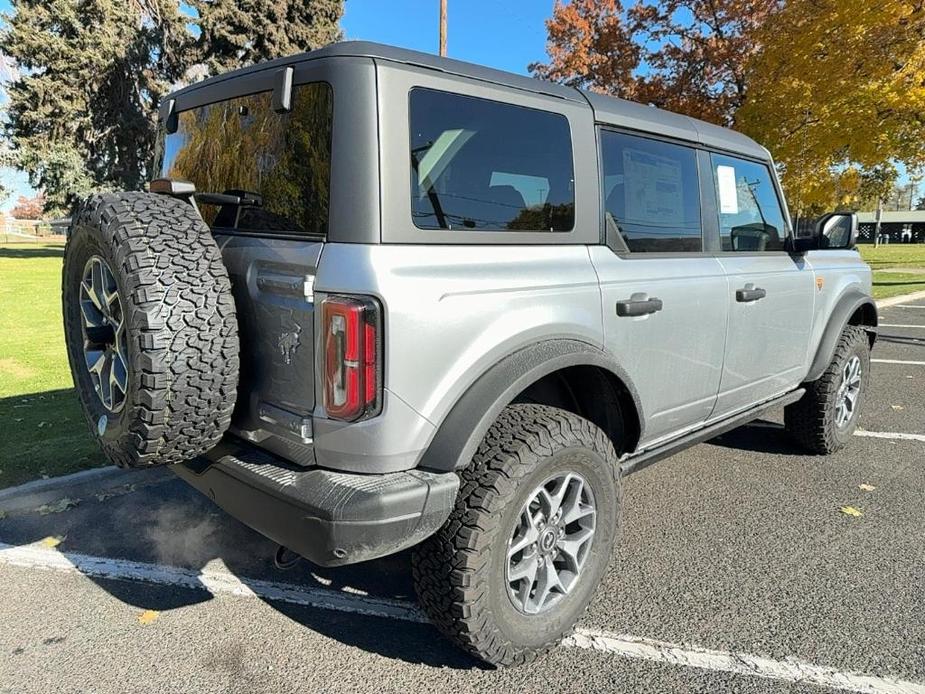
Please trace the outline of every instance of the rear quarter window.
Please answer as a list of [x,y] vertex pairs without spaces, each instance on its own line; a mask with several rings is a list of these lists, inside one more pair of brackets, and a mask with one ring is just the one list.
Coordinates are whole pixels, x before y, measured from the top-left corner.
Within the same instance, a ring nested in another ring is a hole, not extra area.
[[327,230],[330,182],[333,97],[331,86],[323,82],[294,86],[291,112],[279,114],[271,106],[271,92],[262,92],[179,112],[177,132],[164,135],[158,168],[159,176],[192,181],[200,192],[234,194],[247,200],[243,205],[201,205],[203,217],[213,228],[255,233],[290,233],[324,236]]
[[417,88],[410,91],[410,135],[411,215],[417,228],[462,231],[533,231],[566,232],[573,230],[575,211],[573,160],[570,127],[564,115],[484,99],[428,89]]

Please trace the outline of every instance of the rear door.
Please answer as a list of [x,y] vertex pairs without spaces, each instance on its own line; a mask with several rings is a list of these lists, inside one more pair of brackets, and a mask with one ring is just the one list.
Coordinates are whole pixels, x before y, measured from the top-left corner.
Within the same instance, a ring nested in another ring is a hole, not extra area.
[[601,285],[605,346],[626,370],[637,389],[644,411],[645,431],[640,445],[647,447],[702,424],[713,410],[721,377],[728,305],[726,277],[718,260],[705,252],[699,176],[696,149],[684,145],[603,129],[600,134],[604,208],[608,245],[588,248]]
[[790,255],[785,249],[788,226],[774,177],[767,163],[713,153],[703,153],[709,160],[715,192],[720,234],[720,261],[729,283],[726,299],[729,309],[726,354],[715,416],[726,415],[779,395],[797,386],[804,372],[813,316],[815,285],[813,269],[803,256]]
[[294,85],[290,109],[274,108],[271,82],[264,91],[195,106],[178,112],[175,132],[166,133],[159,170],[161,176],[192,181],[200,193],[199,209],[219,243],[232,283],[239,323],[241,370],[238,401],[233,423],[239,431],[266,430],[307,444],[311,439],[311,414],[315,404],[314,369],[314,315],[313,284],[327,231],[331,152],[333,95],[330,85],[321,81]]

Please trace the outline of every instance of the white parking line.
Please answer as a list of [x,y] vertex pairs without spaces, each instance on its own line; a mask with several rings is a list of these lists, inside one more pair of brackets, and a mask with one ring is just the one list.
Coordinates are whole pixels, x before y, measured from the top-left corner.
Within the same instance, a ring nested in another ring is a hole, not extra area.
[[857,436],[883,439],[906,440],[925,442],[925,435],[921,434],[902,433],[892,432],[878,432],[858,429],[853,433]]
[[925,361],[900,360],[886,359],[873,359],[869,360],[873,363],[898,364],[899,365],[921,365],[925,366]]
[[897,308],[903,308],[920,309],[925,310],[925,306],[914,305],[904,304],[900,304],[895,306]]
[[685,646],[647,639],[613,635],[587,630],[578,630],[565,644],[614,653],[626,657],[657,661],[670,664],[792,682],[812,684],[843,690],[881,694],[922,694],[925,690],[924,684],[845,672],[792,659],[777,661],[759,656],[706,649],[693,646]]
[[[0,543],[0,564],[78,574],[101,578],[137,581],[205,590],[213,594],[252,597],[345,612],[426,624],[427,619],[415,604],[405,601],[342,593],[326,589],[261,580],[241,579],[226,571],[206,570],[199,572],[181,568],[62,552],[34,545],[16,546]],[[838,689],[876,694],[925,694],[925,684],[841,671],[789,658],[778,661],[754,655],[710,649],[580,628],[563,642],[565,646],[609,653],[629,658],[792,682],[802,682]]]
[[915,324],[892,324],[882,323],[878,325],[878,327],[901,328],[912,328],[925,329],[925,325]]

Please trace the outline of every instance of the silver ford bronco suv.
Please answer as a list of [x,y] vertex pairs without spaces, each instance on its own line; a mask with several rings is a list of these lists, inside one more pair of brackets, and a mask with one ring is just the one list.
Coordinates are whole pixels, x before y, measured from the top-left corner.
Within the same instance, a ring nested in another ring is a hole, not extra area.
[[850,442],[865,395],[877,320],[869,270],[856,251],[857,220],[850,214],[825,215],[810,236],[795,236],[769,151],[739,133],[654,108],[434,56],[368,43],[347,42],[209,79],[172,93],[160,106],[158,151],[149,192],[99,193],[82,204],[70,228],[63,273],[64,325],[72,374],[91,429],[111,462],[128,467],[167,465],[236,518],[317,565],[333,566],[369,560],[413,547],[412,570],[421,604],[440,631],[471,653],[497,666],[527,662],[556,644],[574,626],[606,570],[620,527],[623,476],[783,406],[787,431],[810,453],[830,454]]

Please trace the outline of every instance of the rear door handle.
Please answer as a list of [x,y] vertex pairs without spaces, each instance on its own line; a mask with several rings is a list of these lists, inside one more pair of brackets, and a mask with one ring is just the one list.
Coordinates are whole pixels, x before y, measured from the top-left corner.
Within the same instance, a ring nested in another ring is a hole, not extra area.
[[618,301],[616,304],[616,312],[619,317],[634,316],[640,316],[655,313],[663,309],[663,302],[659,299],[654,297],[644,299],[631,297],[630,299]]
[[757,288],[752,284],[746,284],[745,287],[736,291],[736,298],[737,302],[744,302],[744,303],[757,301],[766,297],[767,293],[765,289],[761,288]]

